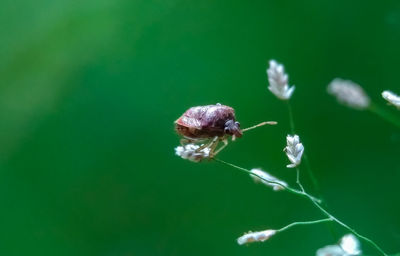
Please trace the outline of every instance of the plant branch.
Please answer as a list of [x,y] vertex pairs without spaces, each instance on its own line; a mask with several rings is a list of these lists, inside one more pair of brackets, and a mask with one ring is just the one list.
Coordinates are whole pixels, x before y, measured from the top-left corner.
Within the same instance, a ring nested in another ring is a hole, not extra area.
[[[325,209],[317,202],[311,197],[309,197],[310,201],[324,214],[330,219],[345,228],[358,237],[369,243],[379,251],[382,255],[387,256],[387,254],[374,242],[370,239],[360,234],[354,229],[350,227],[346,224],[341,221],[331,214]],[[300,169],[298,167],[296,168],[297,174],[297,180],[302,192],[306,195],[308,195],[304,188],[300,182],[299,177],[300,173]]]
[[[309,198],[311,202],[323,213],[328,217],[333,219],[332,220],[346,229],[361,239],[369,243],[379,251],[382,255],[387,256],[388,256],[375,242],[368,238],[358,233],[357,231],[341,221],[335,217],[322,207],[320,204],[310,197]],[[306,193],[305,193],[306,195],[308,194]]]
[[307,195],[303,192],[292,188],[286,185],[276,181],[272,181],[264,178],[261,176],[254,173],[249,170],[233,164],[222,160],[217,158],[214,158],[214,160],[221,163],[237,169],[250,175],[258,178],[262,180],[271,184],[273,184],[281,186],[287,191],[293,194],[295,194],[306,198],[310,198],[311,197],[316,202],[321,203],[321,200],[311,195]]
[[334,220],[330,218],[326,218],[324,219],[323,219],[311,221],[294,222],[282,228],[277,230],[277,232],[281,232],[286,230],[294,226],[301,225],[308,225],[317,224],[325,222],[330,222]]
[[[320,192],[319,185],[319,184],[311,168],[306,152],[304,152],[303,157],[304,158],[307,169],[307,172],[313,184],[314,189],[319,193]],[[295,130],[294,117],[291,105],[289,100],[285,102],[287,105],[289,118],[290,128],[292,135],[296,134],[295,133]]]
[[[383,256],[388,256],[375,242],[368,238],[360,234],[355,230],[335,217],[320,205],[320,200],[308,194],[305,190],[301,183],[299,181],[298,183],[302,191],[297,190],[285,185],[275,181],[271,181],[264,178],[258,175],[253,173],[249,170],[239,166],[230,163],[219,159],[214,159],[217,161],[224,164],[242,171],[243,172],[256,177],[269,183],[279,185],[283,187],[288,191],[293,194],[304,197],[308,198],[320,211],[330,219],[346,229],[361,239],[369,243],[380,252]],[[297,167],[297,171],[299,174],[299,170]]]

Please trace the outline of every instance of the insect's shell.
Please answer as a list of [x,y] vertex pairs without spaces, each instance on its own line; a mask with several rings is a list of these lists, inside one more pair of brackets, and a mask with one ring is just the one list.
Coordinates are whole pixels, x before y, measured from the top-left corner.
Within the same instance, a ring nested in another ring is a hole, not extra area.
[[224,131],[225,127],[225,123],[229,120],[235,121],[235,113],[233,108],[219,104],[214,105],[198,106],[189,109],[177,120],[175,122],[175,128],[177,133],[187,138],[196,139],[209,138],[217,136],[221,136],[225,135]]

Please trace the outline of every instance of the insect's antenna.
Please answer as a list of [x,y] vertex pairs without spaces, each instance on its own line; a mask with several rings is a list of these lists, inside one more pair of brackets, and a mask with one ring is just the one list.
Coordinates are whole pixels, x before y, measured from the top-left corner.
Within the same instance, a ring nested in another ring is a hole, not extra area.
[[268,122],[263,122],[253,126],[240,130],[243,132],[247,132],[245,131],[251,130],[255,128],[263,126],[268,124],[269,125],[275,125],[278,123],[275,121],[266,121]]

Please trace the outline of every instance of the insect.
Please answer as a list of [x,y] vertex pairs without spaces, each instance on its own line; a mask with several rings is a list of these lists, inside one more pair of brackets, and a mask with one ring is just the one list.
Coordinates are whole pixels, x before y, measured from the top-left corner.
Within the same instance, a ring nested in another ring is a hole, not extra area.
[[[182,116],[175,121],[175,129],[178,134],[182,136],[181,143],[182,145],[190,143],[202,143],[202,145],[196,150],[199,151],[205,148],[210,148],[210,157],[212,157],[219,153],[228,143],[227,139],[231,136],[233,141],[237,137],[242,137],[243,132],[266,124],[276,124],[276,122],[264,122],[246,129],[240,129],[240,123],[236,120],[234,108],[228,106],[217,103],[218,104],[212,105],[198,106],[189,108]],[[221,141],[225,144],[217,150],[216,149],[218,145]]]

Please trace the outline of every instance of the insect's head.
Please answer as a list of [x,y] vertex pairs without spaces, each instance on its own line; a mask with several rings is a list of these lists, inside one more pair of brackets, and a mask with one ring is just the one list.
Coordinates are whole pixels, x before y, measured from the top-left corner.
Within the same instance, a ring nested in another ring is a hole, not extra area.
[[242,135],[242,131],[240,129],[240,123],[236,121],[236,122],[233,120],[228,120],[225,124],[224,132],[227,134],[232,135],[234,135],[236,137],[241,137]]

